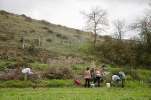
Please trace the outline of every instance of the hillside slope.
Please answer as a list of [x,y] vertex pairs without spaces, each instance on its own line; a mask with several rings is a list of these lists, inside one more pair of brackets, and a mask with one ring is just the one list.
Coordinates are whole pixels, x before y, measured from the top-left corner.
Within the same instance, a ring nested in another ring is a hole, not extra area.
[[[86,44],[92,42],[93,40],[93,35],[91,32],[87,32],[76,29],[70,28],[64,26],[52,24],[50,22],[43,20],[38,20],[30,18],[23,14],[22,15],[18,15],[14,14],[1,10],[0,13],[0,56],[1,60],[20,61],[24,60],[25,59],[31,60],[31,62],[37,61],[36,62],[40,61],[46,64],[46,59],[50,57],[48,56],[53,56],[50,58],[55,58],[61,55],[64,55],[65,57],[69,56],[83,58],[87,58],[88,55],[81,49],[80,48]],[[99,36],[98,41],[102,40]],[[42,59],[44,60],[39,60]]]

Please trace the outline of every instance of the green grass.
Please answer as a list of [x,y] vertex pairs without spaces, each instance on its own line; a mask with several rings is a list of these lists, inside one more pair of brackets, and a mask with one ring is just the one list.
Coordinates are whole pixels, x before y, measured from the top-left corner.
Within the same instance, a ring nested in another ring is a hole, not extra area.
[[34,69],[38,69],[42,71],[43,71],[50,67],[52,65],[48,64],[36,63],[30,63],[30,64]]
[[139,72],[139,76],[141,79],[148,80],[149,78],[150,76],[151,78],[151,71],[149,70],[147,70],[137,69],[138,74]]
[[38,88],[34,89],[30,88],[1,88],[0,91],[0,100],[151,100],[151,93],[150,88],[133,88],[135,89],[129,88],[115,88],[113,87],[109,88],[103,87],[99,87],[101,88]]
[[60,80],[58,79],[59,80],[55,79],[51,79],[51,80],[46,79],[44,80],[29,80],[26,82],[25,82],[22,80],[14,80],[2,81],[1,79],[0,84],[0,88],[9,88],[7,87],[11,88],[9,87],[13,88],[11,87],[18,88],[22,88],[37,87],[74,87],[77,85],[75,84],[74,83],[73,79],[65,79],[67,80],[63,79],[65,80],[61,79]]

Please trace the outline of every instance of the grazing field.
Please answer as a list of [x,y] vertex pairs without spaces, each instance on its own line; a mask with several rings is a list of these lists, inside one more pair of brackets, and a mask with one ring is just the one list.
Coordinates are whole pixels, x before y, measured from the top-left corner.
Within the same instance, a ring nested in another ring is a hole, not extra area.
[[117,87],[119,88],[111,87],[110,88],[104,87],[86,88],[80,87],[74,88],[68,87],[66,88],[34,88],[36,89],[30,88],[0,88],[0,100],[151,100],[151,92],[150,88],[144,88],[140,87],[134,88],[126,88]]

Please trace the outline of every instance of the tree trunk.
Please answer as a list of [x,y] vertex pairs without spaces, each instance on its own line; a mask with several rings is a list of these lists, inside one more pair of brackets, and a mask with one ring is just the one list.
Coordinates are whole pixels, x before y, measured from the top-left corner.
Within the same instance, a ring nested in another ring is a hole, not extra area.
[[97,37],[96,27],[96,23],[95,22],[94,31],[94,39],[93,46],[95,46]]

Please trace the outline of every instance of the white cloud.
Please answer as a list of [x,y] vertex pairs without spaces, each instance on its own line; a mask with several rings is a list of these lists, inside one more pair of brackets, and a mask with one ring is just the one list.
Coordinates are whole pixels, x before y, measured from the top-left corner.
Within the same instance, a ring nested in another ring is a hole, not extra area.
[[[122,20],[124,19],[127,24],[133,23],[131,22],[134,21],[137,16],[141,16],[144,9],[147,8],[150,1],[151,0],[0,0],[0,10],[4,10],[12,13],[19,14],[24,14],[30,17],[36,19],[41,20],[43,19],[48,21],[51,23],[63,25],[69,27],[78,29],[82,29],[85,25],[85,19],[83,19],[83,15],[80,14],[80,10],[84,10],[86,12],[90,12],[92,7],[99,6],[100,6],[104,9],[107,9],[108,11],[108,18],[110,23],[110,25],[113,20],[117,20],[118,19]],[[125,35],[128,37],[131,35]]]

